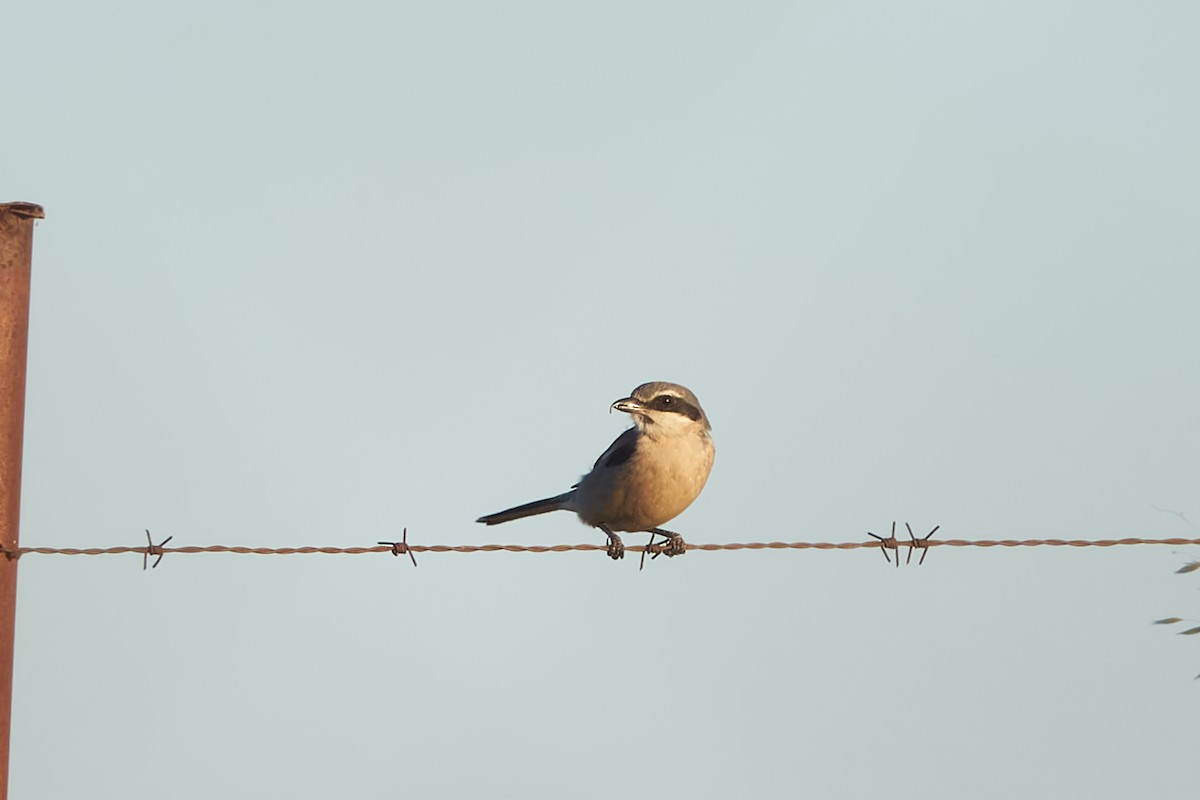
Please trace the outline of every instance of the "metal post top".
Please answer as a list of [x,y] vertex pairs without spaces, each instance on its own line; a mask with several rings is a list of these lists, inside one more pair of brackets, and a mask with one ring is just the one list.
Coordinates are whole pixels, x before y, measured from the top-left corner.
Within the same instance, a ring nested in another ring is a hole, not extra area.
[[19,217],[41,219],[45,217],[43,207],[33,203],[16,201],[18,202],[0,203],[0,213],[11,214]]

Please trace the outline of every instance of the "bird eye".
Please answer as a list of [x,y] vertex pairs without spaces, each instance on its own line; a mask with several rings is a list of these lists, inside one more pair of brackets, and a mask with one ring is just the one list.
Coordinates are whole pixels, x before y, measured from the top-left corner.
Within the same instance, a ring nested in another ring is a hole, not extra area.
[[661,396],[660,401],[661,405],[665,407],[670,407],[673,402],[673,398],[670,396]]

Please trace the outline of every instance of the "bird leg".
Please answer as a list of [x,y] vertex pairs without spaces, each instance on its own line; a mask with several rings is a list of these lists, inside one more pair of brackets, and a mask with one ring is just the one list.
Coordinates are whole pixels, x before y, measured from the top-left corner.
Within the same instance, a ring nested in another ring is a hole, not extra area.
[[607,536],[609,541],[606,552],[609,557],[615,560],[622,559],[625,554],[625,548],[621,539],[616,533],[606,526],[601,525],[600,528]]
[[656,551],[651,558],[656,558],[660,553],[669,557],[685,554],[687,550],[686,543],[680,534],[662,529],[658,528],[654,528],[649,530],[652,535],[651,542],[655,534],[663,536],[668,540],[661,545],[654,546]]

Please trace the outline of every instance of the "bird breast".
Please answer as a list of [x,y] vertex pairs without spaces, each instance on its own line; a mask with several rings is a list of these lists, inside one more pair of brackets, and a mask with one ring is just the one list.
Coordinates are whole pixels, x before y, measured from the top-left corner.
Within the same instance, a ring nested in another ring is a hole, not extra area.
[[581,480],[572,503],[582,521],[595,527],[606,526],[615,531],[642,531],[661,526],[680,514],[698,497],[706,482],[712,467],[715,451],[711,438],[705,430],[686,435],[657,438],[639,436],[635,452],[624,464],[609,468],[599,466]]

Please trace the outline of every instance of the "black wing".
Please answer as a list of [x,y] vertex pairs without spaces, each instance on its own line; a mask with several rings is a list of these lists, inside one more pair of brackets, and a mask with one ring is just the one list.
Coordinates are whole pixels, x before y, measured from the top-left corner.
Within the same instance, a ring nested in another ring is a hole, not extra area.
[[602,466],[611,467],[622,464],[629,460],[635,452],[639,433],[636,427],[631,427],[620,435],[598,459],[594,465],[593,470]]
[[628,461],[633,455],[636,449],[639,432],[635,426],[622,433],[597,460],[593,467],[593,471],[602,467],[608,468],[620,465]]

